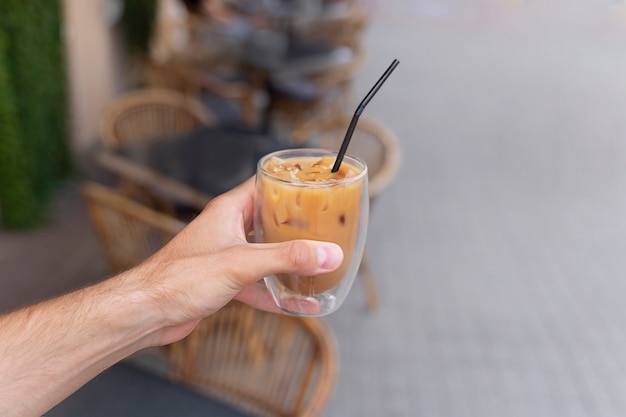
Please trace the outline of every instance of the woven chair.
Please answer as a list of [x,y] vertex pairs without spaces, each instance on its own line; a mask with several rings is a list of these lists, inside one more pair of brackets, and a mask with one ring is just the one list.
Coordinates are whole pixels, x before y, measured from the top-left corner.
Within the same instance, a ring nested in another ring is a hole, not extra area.
[[114,100],[106,109],[100,121],[100,133],[103,144],[106,148],[113,149],[141,141],[154,140],[187,132],[201,126],[212,126],[215,122],[215,117],[196,100],[179,92],[162,89],[144,89],[128,93]]
[[131,268],[150,256],[163,246],[185,226],[183,222],[138,203],[111,189],[95,183],[85,183],[82,188],[83,196],[86,203],[90,218],[102,247],[110,274],[116,274]]
[[276,86],[270,87],[271,94],[270,111],[273,118],[286,125],[290,134],[298,129],[309,121],[312,117],[333,115],[338,112],[346,112],[352,108],[353,96],[353,82],[365,62],[366,55],[365,50],[361,42],[338,44],[351,54],[349,59],[308,74],[301,79],[309,89],[313,85],[312,91],[307,98]]
[[320,319],[288,316],[258,311],[242,303],[233,301],[217,313],[202,321],[189,337],[170,346],[171,378],[195,389],[225,401],[242,410],[257,416],[274,417],[310,417],[319,416],[325,407],[333,391],[337,369],[336,347],[333,335]]
[[317,41],[332,45],[342,45],[348,43],[362,42],[363,33],[366,28],[370,18],[368,8],[363,0],[337,0],[328,3],[337,6],[343,6],[343,12],[320,18],[309,23],[303,28],[296,29],[296,35],[307,39],[311,41]]
[[[356,127],[347,152],[364,160],[368,167],[370,204],[375,201],[394,178],[398,169],[400,157],[399,145],[395,134],[383,124],[367,117],[361,117]],[[326,148],[335,150],[339,149],[351,120],[351,116],[339,114],[328,118],[318,118],[309,122],[294,133],[293,138],[294,144],[300,146],[305,145]],[[359,274],[364,285],[368,309],[376,310],[379,304],[377,291],[368,258],[366,252],[363,256]]]
[[212,126],[217,118],[198,101],[179,92],[162,89],[144,89],[128,93],[114,100],[105,110],[100,122],[100,134],[104,150],[97,153],[95,159],[100,166],[119,177],[124,194],[134,196],[143,195],[146,202],[152,206],[156,206],[170,214],[175,214],[174,205],[181,205],[201,210],[211,197],[167,176],[115,153],[121,147],[142,142],[164,139],[182,135],[202,126]]
[[241,110],[241,121],[248,126],[254,126],[258,123],[259,111],[257,104],[257,97],[259,93],[259,88],[249,82],[241,80],[226,80],[221,77],[210,67],[204,67],[198,64],[189,63],[183,60],[164,63],[149,63],[146,68],[146,80],[152,88],[164,88],[176,90],[192,97],[198,98],[205,94],[213,95],[230,101],[236,104]]

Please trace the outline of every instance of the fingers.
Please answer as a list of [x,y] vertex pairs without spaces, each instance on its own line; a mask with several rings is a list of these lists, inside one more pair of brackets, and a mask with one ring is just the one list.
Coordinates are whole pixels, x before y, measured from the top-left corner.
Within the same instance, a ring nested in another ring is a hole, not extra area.
[[269,244],[251,244],[233,249],[237,252],[232,254],[235,258],[231,262],[233,269],[233,277],[242,287],[254,282],[266,276],[282,273],[305,275],[316,275],[331,272],[339,267],[343,260],[343,253],[340,247],[334,243],[303,240],[295,240],[286,242]]
[[228,199],[227,206],[234,213],[242,212],[244,225],[248,225],[252,223],[252,219],[254,207],[255,177],[253,176],[244,182],[228,192],[222,195],[224,199]]
[[238,189],[241,201],[243,205],[241,206],[242,210],[242,219],[245,233],[249,233],[252,229],[253,221],[254,205],[255,187],[256,183],[255,181],[255,177],[253,176],[243,183]]
[[201,239],[197,235],[199,232],[203,237],[210,237],[213,242],[218,241],[224,244],[228,240],[228,244],[232,244],[234,240],[245,241],[246,237],[246,233],[251,227],[254,208],[254,196],[255,186],[254,177],[252,177],[230,191],[229,191],[211,200],[205,207],[201,214],[193,220],[195,235],[192,233],[193,239]]
[[341,249],[338,245],[331,243],[300,240],[296,240],[282,243],[261,245],[256,251],[260,259],[271,260],[270,262],[266,262],[265,268],[260,268],[258,272],[263,271],[263,276],[279,273],[284,273],[304,275],[316,275],[331,272],[340,266],[343,259],[343,253]]

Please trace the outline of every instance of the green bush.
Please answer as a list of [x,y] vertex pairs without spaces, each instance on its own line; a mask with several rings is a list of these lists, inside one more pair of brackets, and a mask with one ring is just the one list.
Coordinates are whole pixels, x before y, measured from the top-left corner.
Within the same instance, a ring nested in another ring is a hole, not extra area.
[[22,228],[36,226],[42,220],[52,193],[69,172],[71,164],[67,141],[66,117],[67,109],[60,0],[1,0],[0,5],[0,217],[4,226],[12,228]]

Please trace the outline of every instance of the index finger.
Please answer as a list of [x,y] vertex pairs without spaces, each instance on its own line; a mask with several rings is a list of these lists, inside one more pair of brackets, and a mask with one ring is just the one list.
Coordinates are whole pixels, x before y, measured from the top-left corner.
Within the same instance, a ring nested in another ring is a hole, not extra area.
[[252,176],[236,187],[224,194],[222,196],[228,206],[231,213],[241,213],[243,226],[246,233],[250,231],[252,227],[254,208],[255,182],[255,176]]

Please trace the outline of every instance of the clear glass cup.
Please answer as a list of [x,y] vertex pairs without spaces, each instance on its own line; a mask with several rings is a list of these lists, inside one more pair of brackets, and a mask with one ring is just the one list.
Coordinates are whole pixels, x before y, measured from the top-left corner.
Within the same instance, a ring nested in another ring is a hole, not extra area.
[[[358,271],[365,244],[369,211],[368,182],[367,166],[362,160],[345,155],[340,171],[348,169],[352,171],[351,175],[341,179],[323,180],[315,167],[305,168],[302,174],[305,178],[295,176],[286,171],[276,172],[275,166],[283,161],[298,167],[320,161],[323,166],[331,166],[337,156],[337,152],[321,149],[306,149],[302,148],[279,151],[263,156],[257,166],[254,224],[256,242],[273,243],[297,239],[307,239],[337,243],[343,249],[344,257],[342,265],[334,272],[313,276],[302,276],[290,274],[281,274],[265,277],[265,282],[277,305],[286,312],[301,316],[322,316],[332,313],[344,302]],[[319,178],[312,182],[311,177]]]

